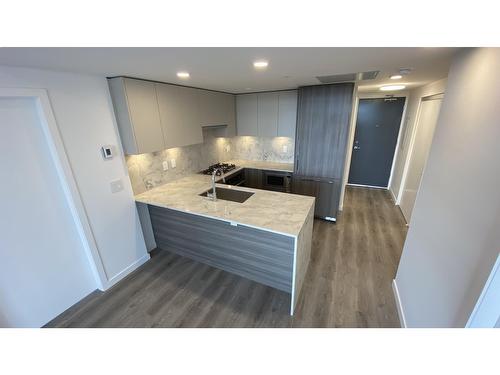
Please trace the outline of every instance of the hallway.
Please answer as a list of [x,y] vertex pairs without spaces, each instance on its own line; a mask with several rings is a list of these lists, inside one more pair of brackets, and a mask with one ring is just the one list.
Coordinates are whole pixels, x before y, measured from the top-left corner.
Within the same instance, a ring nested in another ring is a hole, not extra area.
[[46,325],[48,327],[400,327],[391,284],[396,272],[406,233],[405,222],[398,207],[394,206],[389,191],[354,187],[347,187],[343,213],[336,224],[315,219],[311,261],[295,315],[288,316],[289,294],[277,290],[162,250],[157,250],[151,260],[131,275],[106,292],[95,292]]

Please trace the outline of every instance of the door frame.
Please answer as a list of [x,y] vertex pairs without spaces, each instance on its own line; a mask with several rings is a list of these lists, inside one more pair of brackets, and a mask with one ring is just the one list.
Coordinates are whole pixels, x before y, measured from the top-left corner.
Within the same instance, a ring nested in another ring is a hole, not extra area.
[[494,328],[496,323],[500,320],[500,302],[496,296],[499,294],[500,282],[500,254],[499,254],[489,276],[470,316],[466,324],[465,328]]
[[109,285],[104,268],[103,263],[98,251],[97,244],[88,219],[64,146],[50,102],[47,90],[43,89],[21,88],[0,88],[0,99],[9,98],[22,98],[33,99],[38,113],[43,132],[49,151],[50,156],[54,164],[59,181],[63,190],[65,199],[67,203],[74,221],[79,237],[87,256],[98,289],[103,290],[107,289]]
[[403,169],[401,180],[397,197],[394,197],[396,205],[400,205],[402,198],[411,160],[411,156],[412,156],[415,145],[416,136],[420,119],[422,107],[422,103],[430,98],[435,96],[444,95],[444,91],[427,95],[420,97],[418,107],[411,133],[410,140],[408,147],[408,151],[406,157]]
[[[357,93],[355,105],[355,114],[353,118],[348,144],[349,147],[347,153],[348,164],[345,169],[346,170],[345,179],[345,186],[361,186],[354,184],[349,184],[348,180],[351,164],[352,153],[354,144],[354,139],[357,121],[357,117],[359,109],[359,101],[363,99],[384,99],[391,95],[395,97],[404,97],[405,99],[401,120],[399,127],[397,140],[392,162],[390,175],[387,187],[375,187],[378,188],[388,190],[392,182],[396,160],[399,153],[399,146],[401,139],[403,126],[405,121],[409,98],[409,92],[405,90],[393,95],[392,94],[372,93]],[[390,193],[395,202],[396,202],[396,198]]]

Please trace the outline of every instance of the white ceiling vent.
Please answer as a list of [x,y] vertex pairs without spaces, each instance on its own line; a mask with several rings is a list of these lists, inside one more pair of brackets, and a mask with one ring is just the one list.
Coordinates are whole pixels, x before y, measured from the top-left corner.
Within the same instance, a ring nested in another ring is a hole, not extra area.
[[332,75],[324,76],[318,76],[316,77],[321,83],[328,84],[346,82],[350,82],[366,80],[371,80],[376,78],[379,72],[380,71],[370,71],[366,72],[355,73],[341,74]]

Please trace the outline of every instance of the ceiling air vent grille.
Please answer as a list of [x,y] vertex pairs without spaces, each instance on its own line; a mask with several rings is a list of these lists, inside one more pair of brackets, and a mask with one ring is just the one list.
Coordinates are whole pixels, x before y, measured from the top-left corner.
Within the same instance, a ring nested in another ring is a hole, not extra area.
[[358,80],[370,80],[375,79],[378,75],[379,71],[367,71],[369,72],[364,72],[358,73]]
[[315,77],[322,83],[328,84],[333,83],[348,82],[357,80],[356,79],[356,73],[351,73],[347,74],[342,74],[323,76],[321,76]]
[[380,71],[369,71],[367,72],[354,73],[342,74],[331,75],[325,76],[318,76],[316,77],[321,83],[328,84],[346,82],[351,82],[358,81],[375,79]]

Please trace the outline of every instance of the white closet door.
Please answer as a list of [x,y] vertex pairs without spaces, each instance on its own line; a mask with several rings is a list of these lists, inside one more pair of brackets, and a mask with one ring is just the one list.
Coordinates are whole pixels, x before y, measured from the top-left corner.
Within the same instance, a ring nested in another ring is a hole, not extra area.
[[95,282],[84,247],[82,243],[55,166],[42,127],[41,118],[33,99],[0,98],[0,158],[1,162],[0,167],[0,194],[2,198],[0,220],[0,327],[40,327],[71,306],[96,288]]
[[440,108],[442,100],[440,97],[428,100],[423,100],[421,104],[419,117],[418,119],[414,142],[411,153],[410,162],[401,199],[400,206],[407,223],[410,223],[411,216],[420,184],[431,146],[435,128],[437,123]]

